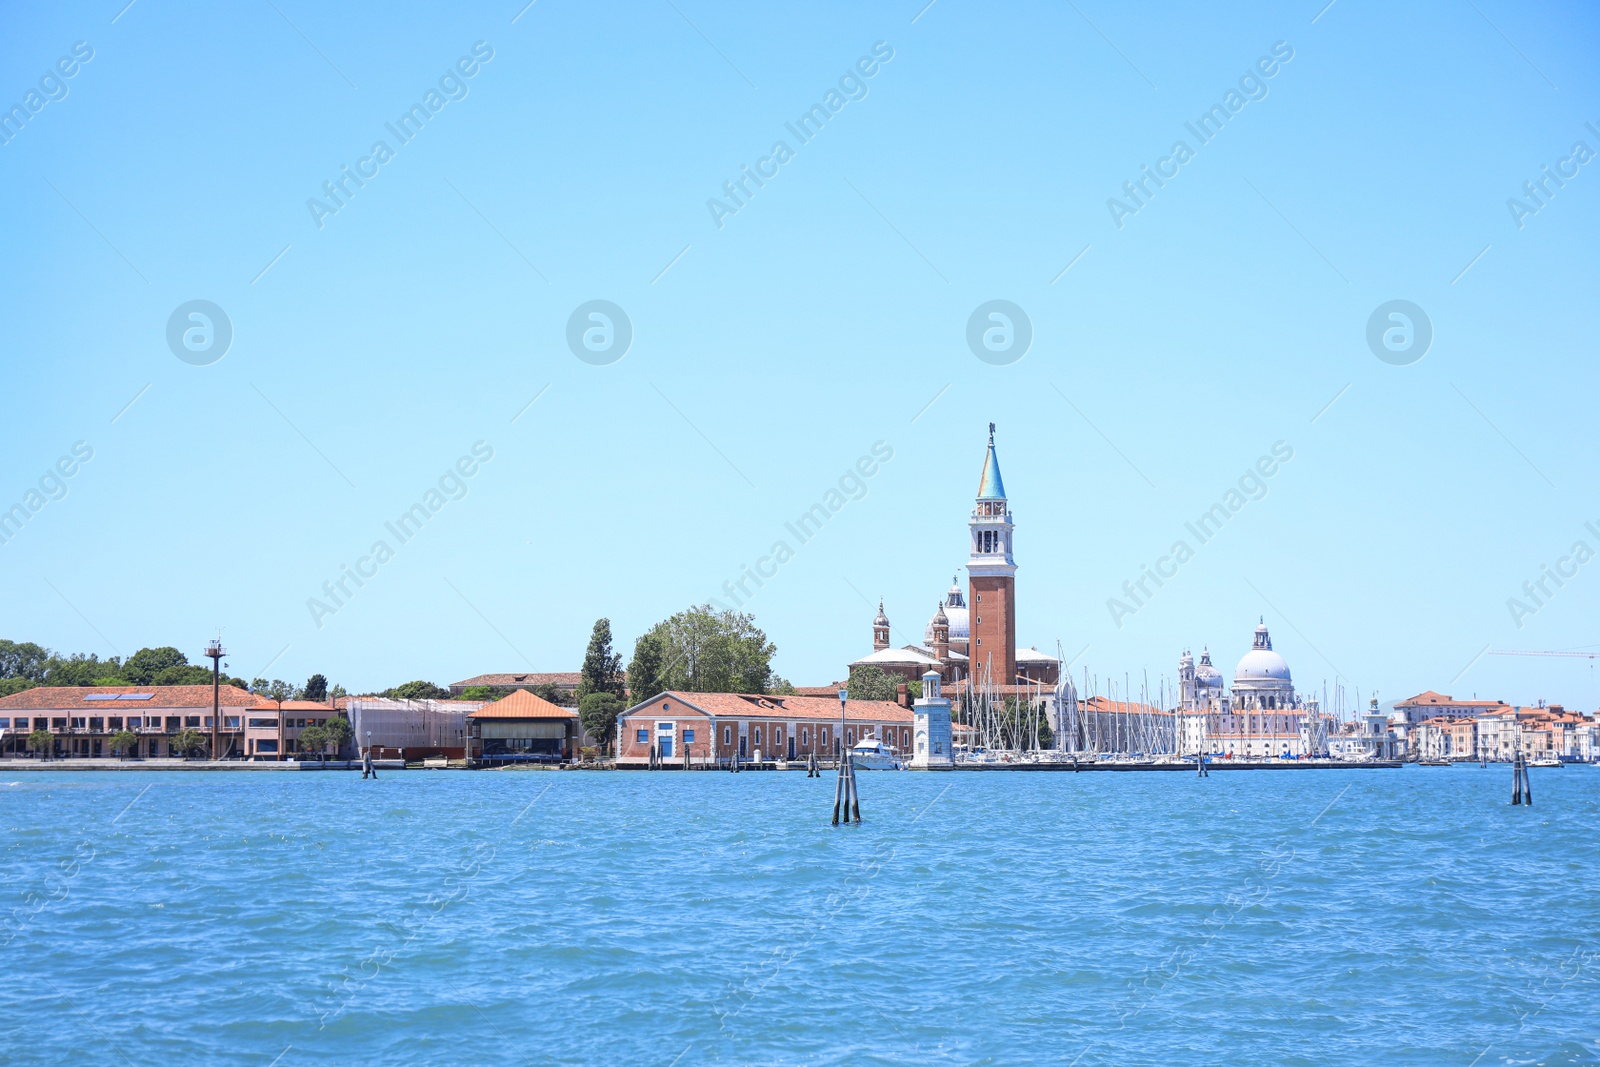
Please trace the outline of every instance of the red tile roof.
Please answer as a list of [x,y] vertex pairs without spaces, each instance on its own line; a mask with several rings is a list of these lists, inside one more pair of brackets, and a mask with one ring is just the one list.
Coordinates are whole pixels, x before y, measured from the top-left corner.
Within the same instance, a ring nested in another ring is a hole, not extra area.
[[568,688],[576,687],[581,678],[580,672],[556,672],[552,673],[497,673],[483,674],[450,684],[452,688],[477,686],[518,687],[550,684]]
[[[0,710],[79,710],[102,711],[113,709],[113,713],[137,713],[138,708],[209,708],[212,704],[212,685],[183,685],[179,686],[136,686],[38,687],[13,694],[0,700]],[[234,686],[219,686],[218,699],[222,706],[275,709],[277,703]],[[151,694],[148,700],[108,699],[122,694],[135,695]],[[311,705],[327,711],[326,705]],[[286,709],[294,702],[285,701]]]
[[1395,707],[1448,706],[1482,708],[1505,707],[1504,701],[1477,700],[1457,700],[1448,695],[1440,694],[1430,690],[1417,695],[1407,700],[1396,702]]
[[[667,692],[631,709],[629,713],[656,714],[649,706],[663,696],[675,699],[712,716],[733,718],[800,719],[815,721],[837,721],[840,716],[840,703],[836,697],[688,692]],[[911,722],[915,719],[912,711],[890,701],[846,700],[845,717],[848,722]]]
[[525,690],[519,689],[509,695],[468,713],[467,717],[477,719],[577,719],[576,709],[556,705]]

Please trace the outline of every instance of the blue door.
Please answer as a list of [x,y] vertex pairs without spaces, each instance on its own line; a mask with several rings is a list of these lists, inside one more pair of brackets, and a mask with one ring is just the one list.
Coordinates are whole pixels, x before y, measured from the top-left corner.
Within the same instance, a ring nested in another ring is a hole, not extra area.
[[664,736],[659,739],[658,745],[661,758],[671,758],[673,753],[673,738],[669,736]]

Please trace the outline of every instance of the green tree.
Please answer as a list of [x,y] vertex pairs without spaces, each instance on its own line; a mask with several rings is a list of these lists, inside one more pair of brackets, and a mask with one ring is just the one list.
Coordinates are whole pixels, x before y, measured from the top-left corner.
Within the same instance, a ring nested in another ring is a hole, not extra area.
[[353,735],[353,729],[348,719],[341,715],[333,715],[323,722],[320,728],[326,736],[328,745],[336,752],[342,749],[351,742]]
[[775,674],[772,677],[769,687],[768,692],[774,695],[795,695],[796,691],[790,682],[782,677]]
[[131,731],[125,729],[113,733],[108,739],[108,747],[112,754],[125,756],[136,747],[138,740],[137,735]]
[[332,688],[329,694],[330,698],[335,700],[348,695],[346,691],[342,685],[336,683]]
[[15,642],[0,639],[0,679],[26,679],[36,684],[43,682],[52,654],[49,650],[30,642]]
[[496,687],[487,685],[469,686],[461,692],[459,699],[470,701],[491,701],[497,699],[499,692]]
[[185,728],[172,736],[169,742],[169,747],[173,752],[185,757],[191,756],[205,748],[206,744],[206,739],[199,731],[191,728]]
[[322,673],[315,673],[309,678],[301,692],[301,698],[310,701],[322,702],[327,699],[328,681]]
[[628,667],[627,677],[630,699],[637,703],[650,698],[665,690],[661,675],[664,658],[664,642],[661,636],[652,630],[639,637],[636,641],[633,657]]
[[[157,676],[173,667],[185,667],[189,665],[186,656],[175,647],[165,646],[158,648],[142,648],[129,657],[122,667],[121,674],[128,684],[135,685],[156,684]],[[166,683],[171,684],[187,684],[183,683]]]
[[280,679],[274,679],[266,687],[262,694],[268,698],[278,702],[291,699],[293,695],[293,687],[288,683]]
[[212,673],[209,667],[194,665],[174,665],[161,670],[148,682],[135,682],[131,684],[178,685],[210,685],[212,681]]
[[[767,693],[774,679],[770,664],[776,649],[750,615],[729,609],[717,611],[708,604],[694,606],[658,624],[650,630],[661,642],[662,662],[658,676],[659,691],[670,690],[709,692]],[[634,691],[637,699],[652,696],[641,688]]]
[[592,694],[610,694],[621,698],[626,691],[622,676],[622,663],[620,655],[614,653],[612,645],[612,634],[608,618],[600,618],[595,622],[582,666],[580,677],[575,693],[581,709],[584,698]]
[[898,677],[889,675],[879,667],[872,665],[866,665],[852,669],[847,684],[850,698],[868,700],[895,701],[897,694]]
[[302,751],[320,756],[325,754],[329,739],[326,727],[314,725],[301,730],[298,738],[299,746]]
[[37,683],[30,679],[23,677],[10,677],[0,679],[0,697],[8,696],[12,694],[36,687]]
[[394,699],[448,699],[451,695],[448,689],[436,685],[425,680],[415,680],[390,688],[379,695]]
[[584,696],[579,702],[579,717],[584,729],[603,746],[609,741],[620,714],[626,710],[625,702],[617,695],[606,692],[595,692]]
[[43,684],[49,686],[91,686],[101,684],[125,684],[120,674],[122,664],[116,657],[102,661],[94,654],[74,654],[70,657],[52,656],[46,666]]
[[48,758],[53,754],[55,745],[55,736],[45,728],[36,728],[30,734],[27,740],[27,749],[44,758]]

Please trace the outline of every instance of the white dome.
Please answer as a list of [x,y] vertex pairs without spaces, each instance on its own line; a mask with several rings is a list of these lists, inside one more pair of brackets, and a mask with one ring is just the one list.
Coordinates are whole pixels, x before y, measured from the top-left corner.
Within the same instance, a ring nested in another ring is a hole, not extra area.
[[[965,643],[969,637],[969,614],[967,608],[946,606],[943,610],[948,620],[948,637],[951,643]],[[925,630],[925,644],[931,645],[933,640],[933,625],[931,619]]]
[[1269,648],[1254,648],[1239,661],[1234,678],[1234,686],[1258,687],[1262,682],[1289,684],[1291,680],[1290,670],[1283,657]]

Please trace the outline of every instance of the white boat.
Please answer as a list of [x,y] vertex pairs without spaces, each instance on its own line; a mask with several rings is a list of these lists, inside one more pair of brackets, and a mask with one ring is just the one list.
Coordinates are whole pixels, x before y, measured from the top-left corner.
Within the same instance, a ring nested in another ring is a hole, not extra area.
[[1534,767],[1558,767],[1562,766],[1561,762],[1557,759],[1550,757],[1528,760],[1526,765]]
[[892,770],[901,769],[901,763],[895,749],[874,738],[864,738],[853,746],[851,753],[852,764],[857,770]]

